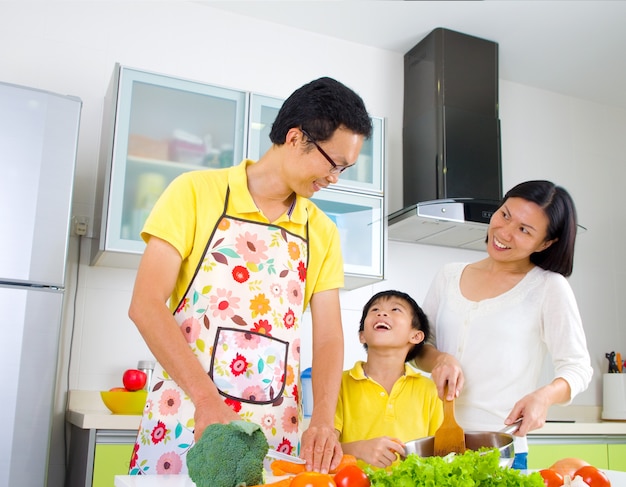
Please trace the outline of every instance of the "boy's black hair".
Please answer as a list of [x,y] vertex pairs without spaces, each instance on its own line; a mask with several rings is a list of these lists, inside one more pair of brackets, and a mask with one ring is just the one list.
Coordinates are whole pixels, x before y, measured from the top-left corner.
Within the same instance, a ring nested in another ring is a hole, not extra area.
[[[363,332],[365,319],[369,310],[375,302],[381,299],[399,298],[407,302],[410,306],[413,312],[412,323],[412,328],[423,332],[425,338],[419,343],[414,345],[407,354],[404,362],[408,362],[418,357],[422,350],[424,345],[430,337],[430,325],[427,317],[424,312],[414,299],[406,293],[395,290],[387,290],[379,292],[372,296],[364,306],[360,322],[359,332]],[[364,347],[367,351],[367,344],[364,344]]]
[[287,133],[294,127],[306,130],[311,137],[318,142],[330,139],[338,128],[342,126],[355,133],[370,138],[372,131],[372,121],[360,96],[352,90],[338,81],[328,77],[322,77],[306,84],[294,91],[282,105],[272,126],[270,133],[270,139],[273,144],[281,145],[285,143]]

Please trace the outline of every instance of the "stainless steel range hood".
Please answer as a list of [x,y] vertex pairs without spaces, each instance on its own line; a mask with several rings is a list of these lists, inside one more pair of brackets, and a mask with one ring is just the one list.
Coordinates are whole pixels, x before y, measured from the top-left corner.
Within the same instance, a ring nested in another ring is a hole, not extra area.
[[486,234],[489,220],[494,211],[500,206],[498,201],[456,198],[422,202],[390,214],[388,220],[389,227],[388,231],[390,239],[399,241],[484,251]]
[[438,27],[404,55],[403,172],[403,203],[405,208],[388,216],[388,234],[390,239],[427,244],[481,250],[485,249],[484,241],[490,216],[498,207],[502,197],[499,108],[498,103],[498,45],[494,42]]

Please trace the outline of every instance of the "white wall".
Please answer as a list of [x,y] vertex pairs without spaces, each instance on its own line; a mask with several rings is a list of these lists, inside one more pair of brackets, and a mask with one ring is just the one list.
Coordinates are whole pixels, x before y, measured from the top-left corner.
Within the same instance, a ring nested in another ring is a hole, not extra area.
[[[403,69],[402,55],[254,20],[188,2],[15,2],[0,2],[0,80],[81,97],[83,104],[74,200],[74,214],[93,217],[96,169],[103,98],[115,62],[141,69],[282,97],[313,78],[328,74],[346,83],[362,95],[371,113],[387,119],[387,147],[389,211],[402,207],[401,156]],[[502,124],[504,188],[531,178],[551,179],[569,189],[577,204],[580,222],[589,228],[578,239],[574,276],[570,280],[579,301],[596,373],[592,387],[576,399],[578,405],[598,405],[601,401],[601,373],[606,370],[605,350],[626,351],[626,332],[620,323],[626,316],[626,269],[620,255],[626,236],[621,200],[626,172],[626,111],[500,80],[500,112]],[[120,384],[122,371],[150,355],[126,314],[134,277],[134,270],[87,266],[85,252],[79,257],[78,239],[74,236],[70,250],[70,278],[62,344],[61,389],[106,389]],[[478,260],[484,253],[390,242],[387,281],[341,294],[346,338],[346,367],[365,355],[356,339],[361,307],[374,291],[390,288],[403,289],[421,301],[436,270],[448,260]],[[57,447],[52,470],[53,479],[59,479],[62,461]],[[63,399],[60,395],[56,420],[62,424]],[[310,354],[303,350],[303,366],[310,364]],[[62,445],[59,431],[55,431],[56,445]],[[86,239],[81,243],[85,251],[90,241]]]

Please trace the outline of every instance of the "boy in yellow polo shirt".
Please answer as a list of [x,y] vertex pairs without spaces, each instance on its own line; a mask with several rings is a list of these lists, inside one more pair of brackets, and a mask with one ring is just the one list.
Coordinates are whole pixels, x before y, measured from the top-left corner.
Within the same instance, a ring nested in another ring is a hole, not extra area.
[[367,360],[357,362],[351,370],[344,371],[335,416],[335,425],[344,453],[352,455],[376,467],[387,467],[395,461],[398,454],[405,455],[403,443],[418,438],[434,435],[443,418],[443,409],[434,382],[417,371],[407,363],[419,355],[430,334],[428,319],[415,300],[405,293],[393,290],[378,292],[365,304],[360,322],[359,337],[367,352]]

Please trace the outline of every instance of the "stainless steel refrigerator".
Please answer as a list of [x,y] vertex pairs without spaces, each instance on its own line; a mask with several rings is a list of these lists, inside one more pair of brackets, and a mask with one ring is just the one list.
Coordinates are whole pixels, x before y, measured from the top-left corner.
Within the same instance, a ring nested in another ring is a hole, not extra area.
[[46,479],[65,281],[65,273],[69,239],[72,192],[81,104],[80,99],[0,82],[0,391],[0,431],[0,487],[39,487],[46,484]]

